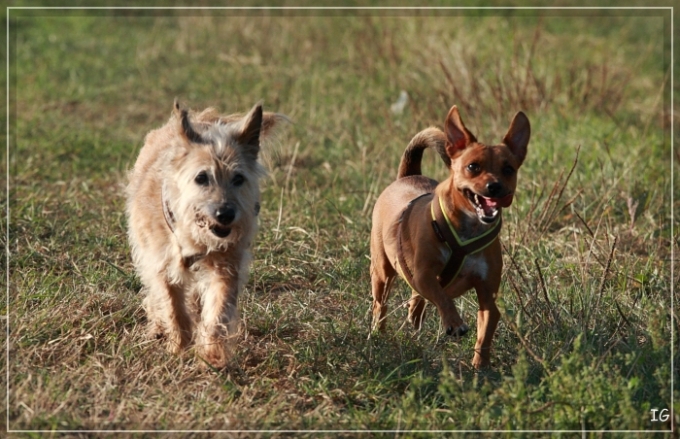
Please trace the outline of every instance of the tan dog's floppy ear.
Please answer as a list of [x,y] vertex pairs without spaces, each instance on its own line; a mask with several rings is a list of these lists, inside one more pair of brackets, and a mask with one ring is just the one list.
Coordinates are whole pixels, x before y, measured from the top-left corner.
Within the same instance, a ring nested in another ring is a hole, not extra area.
[[446,151],[449,157],[453,157],[457,153],[465,148],[470,144],[477,141],[475,137],[465,126],[458,111],[457,106],[454,105],[450,110],[445,121],[445,131],[447,139],[446,146]]
[[180,121],[180,134],[186,138],[189,141],[193,143],[205,143],[203,139],[192,127],[188,117],[188,111],[185,109],[181,109],[179,102],[177,98],[175,98],[173,106],[173,113]]
[[260,148],[260,134],[262,127],[263,115],[262,104],[258,102],[243,119],[241,132],[238,137],[238,141],[244,148],[245,152],[252,156],[253,159],[256,159]]
[[525,158],[530,137],[530,124],[526,115],[520,111],[514,117],[506,134],[503,139],[503,143],[509,147],[512,152],[519,160],[521,165]]

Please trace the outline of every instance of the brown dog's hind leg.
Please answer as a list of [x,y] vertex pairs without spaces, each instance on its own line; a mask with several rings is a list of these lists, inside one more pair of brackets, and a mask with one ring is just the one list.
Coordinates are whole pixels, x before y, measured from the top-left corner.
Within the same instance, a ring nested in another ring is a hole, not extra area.
[[418,332],[422,327],[422,323],[424,319],[426,310],[426,301],[416,292],[412,290],[412,295],[409,301],[409,306],[408,317],[409,321]]
[[372,278],[373,302],[372,310],[373,314],[373,322],[372,326],[373,330],[385,331],[385,322],[388,308],[387,303],[392,285],[396,275],[387,278],[384,281],[375,277]]
[[373,300],[372,309],[373,318],[372,329],[374,331],[378,330],[383,331],[385,327],[385,320],[387,313],[387,302],[393,282],[396,277],[397,273],[391,266],[384,254],[381,261],[372,261],[371,266],[371,280]]

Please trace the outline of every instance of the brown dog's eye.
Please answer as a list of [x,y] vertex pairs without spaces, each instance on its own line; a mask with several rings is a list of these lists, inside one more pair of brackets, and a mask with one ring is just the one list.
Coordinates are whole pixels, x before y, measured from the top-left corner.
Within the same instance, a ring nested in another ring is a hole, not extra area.
[[233,178],[232,180],[232,184],[237,187],[242,185],[245,181],[245,177],[244,176],[240,174],[236,174]]
[[467,170],[472,173],[475,174],[479,173],[481,168],[479,164],[475,163],[472,163],[467,166]]
[[507,165],[503,167],[502,172],[504,175],[509,176],[513,175],[515,173],[515,169],[511,166],[509,165]]
[[202,171],[198,174],[197,174],[194,180],[197,185],[201,186],[207,186],[209,183],[209,179],[207,173],[204,171]]

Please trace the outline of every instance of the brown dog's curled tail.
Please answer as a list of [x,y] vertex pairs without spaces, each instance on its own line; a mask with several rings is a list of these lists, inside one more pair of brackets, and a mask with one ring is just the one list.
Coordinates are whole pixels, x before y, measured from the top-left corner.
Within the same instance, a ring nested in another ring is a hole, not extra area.
[[401,160],[398,172],[397,179],[413,175],[422,175],[421,170],[421,163],[423,152],[426,148],[434,148],[443,160],[447,167],[450,167],[451,161],[446,152],[446,136],[443,131],[435,127],[430,127],[416,134],[405,150]]

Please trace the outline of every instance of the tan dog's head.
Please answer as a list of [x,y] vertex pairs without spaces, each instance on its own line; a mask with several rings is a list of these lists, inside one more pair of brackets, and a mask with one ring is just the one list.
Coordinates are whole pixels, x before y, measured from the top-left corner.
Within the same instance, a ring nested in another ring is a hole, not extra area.
[[492,223],[497,218],[501,208],[510,206],[513,200],[517,179],[517,171],[524,161],[530,136],[530,125],[525,113],[519,112],[515,115],[503,140],[502,144],[489,146],[479,143],[475,137],[464,125],[456,106],[452,106],[445,123],[446,143],[446,153],[451,160],[451,174],[456,205],[461,206],[469,215],[475,215],[483,223]]
[[190,121],[187,111],[181,109],[175,101],[174,116],[177,133],[173,143],[175,153],[168,164],[164,182],[164,196],[177,222],[176,233],[209,251],[217,250],[225,251],[230,243],[234,243],[244,236],[248,236],[256,225],[256,216],[259,209],[259,178],[265,173],[257,159],[260,148],[260,135],[263,130],[264,118],[274,118],[278,116],[263,112],[261,105],[255,105],[247,115],[226,121],[218,119],[211,110],[197,115]]

